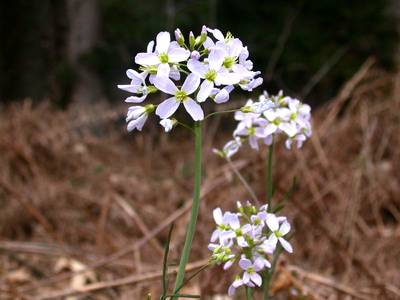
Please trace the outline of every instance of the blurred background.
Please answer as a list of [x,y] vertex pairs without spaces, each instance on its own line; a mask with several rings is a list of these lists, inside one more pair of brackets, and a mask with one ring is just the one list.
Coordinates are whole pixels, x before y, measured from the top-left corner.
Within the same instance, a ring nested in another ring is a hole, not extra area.
[[[186,37],[190,30],[199,35],[202,24],[231,32],[248,46],[255,68],[263,73],[264,83],[252,95],[253,99],[265,89],[272,94],[282,90],[287,94],[301,99],[313,107],[314,135],[302,150],[286,151],[279,142],[275,159],[276,201],[280,201],[295,176],[299,179],[293,197],[284,209],[294,226],[294,254],[282,257],[273,286],[273,293],[277,299],[400,299],[400,78],[398,74],[399,50],[400,4],[399,0],[347,1],[296,0],[292,1],[180,0],[46,0],[36,1],[16,0],[0,2],[0,299],[144,299],[149,291],[155,300],[159,296],[161,259],[169,225],[175,223],[171,251],[171,264],[178,260],[190,207],[193,164],[192,139],[184,130],[178,129],[166,136],[155,120],[148,121],[143,133],[126,134],[124,119],[127,106],[123,103],[126,93],[118,90],[115,85],[126,83],[125,69],[134,68],[134,54],[143,51],[159,31],[180,28]],[[229,166],[212,154],[211,148],[222,146],[230,137],[234,124],[231,116],[220,116],[205,124],[203,194],[199,224],[189,268],[196,270],[208,257],[207,243],[213,228],[211,210],[217,206],[232,210],[237,200],[245,201],[249,197]],[[203,299],[227,299],[226,292],[233,272],[228,276],[216,267],[203,274],[188,287],[187,293],[201,293]],[[260,199],[264,197],[264,161],[266,148],[257,153],[246,149],[233,162],[253,187]],[[232,101],[218,109],[239,107],[250,95],[235,91]]]

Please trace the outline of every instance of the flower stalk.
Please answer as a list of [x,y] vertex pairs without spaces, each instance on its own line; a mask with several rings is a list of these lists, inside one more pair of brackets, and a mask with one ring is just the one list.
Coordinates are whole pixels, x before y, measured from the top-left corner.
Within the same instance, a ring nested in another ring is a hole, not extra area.
[[[184,281],[185,271],[186,266],[188,262],[193,239],[196,227],[200,203],[201,176],[201,147],[202,143],[201,122],[195,122],[194,128],[195,142],[195,168],[194,189],[193,200],[190,218],[188,226],[184,245],[180,261],[177,275],[175,283],[174,293],[177,293],[181,287]],[[172,298],[175,299],[176,297]]]
[[273,177],[272,173],[273,159],[273,140],[271,144],[269,147],[268,151],[267,168],[267,196],[268,210],[269,212],[273,211],[272,205],[273,187]]

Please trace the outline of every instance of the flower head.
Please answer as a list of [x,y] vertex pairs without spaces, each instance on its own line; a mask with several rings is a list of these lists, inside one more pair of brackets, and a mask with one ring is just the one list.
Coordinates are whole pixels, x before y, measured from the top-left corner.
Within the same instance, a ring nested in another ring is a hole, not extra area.
[[[187,40],[180,30],[176,29],[172,37],[170,33],[164,31],[157,34],[155,40],[149,42],[145,52],[138,53],[135,57],[135,63],[139,66],[137,70],[129,69],[126,74],[130,80],[130,84],[118,85],[119,88],[134,95],[127,97],[125,101],[131,103],[140,103],[146,100],[150,94],[160,91],[172,96],[163,101],[158,105],[154,104],[156,114],[162,119],[160,123],[168,133],[173,127],[170,122],[163,120],[170,118],[177,110],[181,103],[194,121],[200,121],[204,119],[204,113],[200,104],[205,102],[208,98],[219,104],[228,101],[232,90],[236,87],[251,91],[250,86],[255,87],[254,82],[261,83],[263,79],[255,77],[260,73],[252,71],[252,65],[247,48],[241,41],[230,33],[224,35],[219,29],[213,29],[203,26],[200,35],[196,36],[191,31]],[[141,129],[149,114],[147,114],[133,123],[128,128]],[[177,121],[174,125],[183,123]]]
[[262,278],[259,273],[271,267],[270,258],[274,253],[279,242],[285,250],[291,253],[293,249],[289,243],[282,237],[291,229],[286,217],[279,217],[271,213],[267,213],[267,205],[263,205],[258,209],[249,202],[243,205],[239,201],[237,206],[238,212],[224,212],[219,208],[214,209],[213,214],[217,227],[212,234],[208,249],[212,250],[211,261],[217,264],[223,264],[225,270],[232,267],[237,263],[240,270],[228,291],[229,295],[233,295],[238,287],[244,285],[250,287],[262,286]]

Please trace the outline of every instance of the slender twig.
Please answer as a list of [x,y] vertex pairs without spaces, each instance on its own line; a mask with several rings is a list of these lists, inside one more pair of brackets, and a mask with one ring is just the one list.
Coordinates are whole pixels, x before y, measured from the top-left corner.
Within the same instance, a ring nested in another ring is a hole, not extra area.
[[234,109],[230,110],[222,111],[218,111],[208,114],[204,119],[204,120],[210,117],[215,115],[227,113],[231,113],[239,111],[241,109]]
[[227,161],[232,170],[239,179],[250,195],[254,201],[258,206],[260,205],[259,201],[254,191],[251,187],[247,181],[240,172],[234,165],[229,157],[226,157],[226,161]]

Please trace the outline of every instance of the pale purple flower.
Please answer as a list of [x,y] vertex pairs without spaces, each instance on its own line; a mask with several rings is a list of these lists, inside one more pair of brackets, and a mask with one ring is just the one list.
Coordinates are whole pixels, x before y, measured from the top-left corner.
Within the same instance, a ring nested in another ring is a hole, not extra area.
[[291,227],[289,223],[285,220],[285,222],[284,220],[280,226],[279,223],[279,219],[274,215],[269,213],[266,223],[268,227],[271,231],[272,232],[268,240],[269,240],[272,245],[275,245],[279,242],[281,245],[287,252],[292,253],[293,249],[290,243],[282,237],[284,236],[290,231]]
[[126,97],[125,102],[132,103],[140,103],[144,101],[147,95],[147,88],[145,82],[145,81],[147,74],[146,72],[138,73],[137,71],[130,69],[129,68],[126,72],[128,78],[131,79],[131,83],[127,85],[118,85],[118,88],[131,93],[136,94],[135,96]]
[[189,74],[185,81],[180,89],[178,89],[174,82],[166,76],[157,76],[154,82],[155,87],[160,90],[164,92],[174,96],[165,100],[160,104],[158,106],[155,113],[163,119],[169,118],[172,114],[173,115],[182,102],[188,114],[190,114],[194,121],[199,121],[204,119],[204,114],[202,109],[200,105],[188,96],[195,92],[199,85],[200,81],[199,77],[194,74]]
[[257,286],[261,286],[262,284],[262,277],[257,272],[261,271],[264,267],[264,263],[259,260],[255,260],[254,263],[250,260],[246,258],[241,258],[239,262],[239,266],[244,270],[243,277],[242,276],[243,284],[247,284],[250,283],[254,284]]
[[170,119],[166,118],[168,119],[162,119],[160,122],[160,123],[164,128],[165,132],[170,132],[175,124],[176,124],[176,120],[174,119]]
[[149,113],[150,113],[154,110],[154,106],[150,104],[151,105],[143,106],[145,107],[139,106],[133,106],[129,107],[126,119],[126,122],[128,122],[127,129],[129,132],[134,130],[135,128],[139,131],[141,131],[148,117]]

